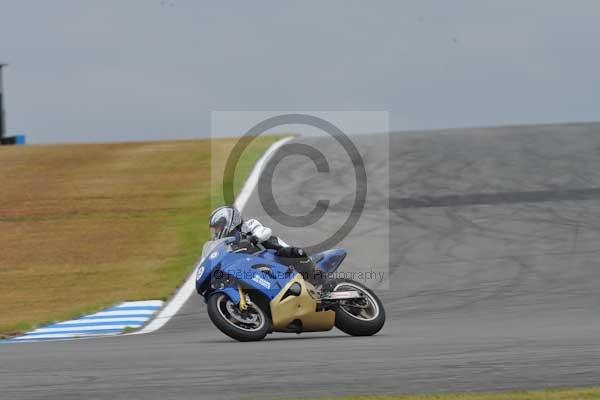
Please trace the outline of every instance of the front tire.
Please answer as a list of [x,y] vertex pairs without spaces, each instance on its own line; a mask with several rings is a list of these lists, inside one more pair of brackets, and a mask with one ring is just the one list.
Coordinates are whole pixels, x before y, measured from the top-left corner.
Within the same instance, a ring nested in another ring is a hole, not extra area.
[[268,314],[258,305],[253,302],[248,305],[248,309],[244,311],[240,310],[238,305],[234,304],[228,296],[223,293],[217,293],[210,296],[207,303],[207,310],[210,318],[213,323],[221,332],[234,339],[242,342],[262,340],[271,330],[271,323]]
[[359,300],[344,300],[339,303],[335,310],[336,315],[335,322],[335,326],[342,331],[353,336],[370,336],[375,334],[381,330],[385,322],[385,311],[383,305],[377,296],[367,287],[357,282],[346,279],[341,279],[333,282],[333,291],[339,290],[340,291],[353,290],[357,291],[363,295],[363,299]]

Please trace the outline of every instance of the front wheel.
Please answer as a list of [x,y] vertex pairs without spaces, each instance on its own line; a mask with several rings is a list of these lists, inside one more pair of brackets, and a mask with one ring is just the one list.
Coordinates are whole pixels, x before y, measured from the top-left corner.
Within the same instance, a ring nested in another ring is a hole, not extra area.
[[243,311],[235,304],[231,300],[228,296],[223,293],[217,293],[210,296],[207,303],[207,308],[209,316],[214,325],[225,334],[232,338],[242,342],[249,341],[258,341],[263,339],[269,332],[271,328],[270,320],[266,312],[262,310],[260,306],[254,303],[249,303],[247,309]]
[[341,300],[336,308],[335,326],[342,331],[353,336],[370,336],[375,334],[381,330],[385,322],[385,313],[383,305],[379,299],[370,289],[363,285],[351,280],[342,279],[334,282],[333,287],[333,291],[358,291],[362,298],[357,299]]

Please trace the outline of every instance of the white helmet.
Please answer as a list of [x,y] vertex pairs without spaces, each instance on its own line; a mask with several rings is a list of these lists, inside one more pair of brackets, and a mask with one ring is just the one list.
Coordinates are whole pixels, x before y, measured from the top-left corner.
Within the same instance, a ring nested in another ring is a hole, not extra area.
[[234,207],[228,206],[224,206],[218,208],[213,211],[209,219],[209,225],[211,236],[211,240],[215,240],[230,236],[234,233],[234,232],[243,222],[240,212]]

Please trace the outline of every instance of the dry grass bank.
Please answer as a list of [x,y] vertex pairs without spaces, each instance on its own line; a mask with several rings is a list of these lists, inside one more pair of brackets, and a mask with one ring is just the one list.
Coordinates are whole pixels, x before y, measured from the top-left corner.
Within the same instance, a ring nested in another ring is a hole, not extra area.
[[[206,221],[211,205],[211,189],[220,187],[221,181],[210,181],[211,167],[222,168],[231,148],[238,139],[219,139],[212,143],[208,140],[113,144],[13,147],[0,147],[0,163],[2,170],[0,177],[0,334],[15,333],[52,320],[62,320],[121,301],[167,298],[189,273],[207,234]],[[277,137],[263,137],[254,141],[244,155],[236,177],[246,177],[257,158]],[[242,179],[236,179],[236,187],[240,186]],[[215,158],[211,161],[211,147]]]

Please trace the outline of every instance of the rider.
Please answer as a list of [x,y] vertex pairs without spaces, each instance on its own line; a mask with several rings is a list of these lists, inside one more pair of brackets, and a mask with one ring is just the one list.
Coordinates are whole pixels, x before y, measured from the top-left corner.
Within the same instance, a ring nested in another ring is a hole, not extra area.
[[255,219],[244,221],[240,213],[235,207],[227,206],[216,208],[211,214],[209,220],[210,231],[212,241],[226,237],[235,237],[237,240],[248,239],[261,245],[265,248],[276,250],[276,255],[283,260],[285,264],[293,266],[297,272],[301,273],[308,281],[314,284],[320,283],[321,274],[317,273],[314,263],[302,248],[290,246],[280,239],[272,234],[272,230],[264,226]]

